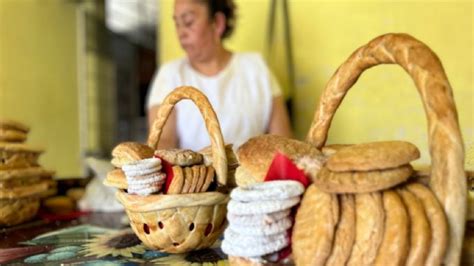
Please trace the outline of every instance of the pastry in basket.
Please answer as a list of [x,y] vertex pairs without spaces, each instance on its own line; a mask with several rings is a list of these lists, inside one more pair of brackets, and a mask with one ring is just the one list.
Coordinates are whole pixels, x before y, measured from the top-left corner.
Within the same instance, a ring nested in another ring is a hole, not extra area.
[[409,162],[419,157],[419,150],[412,144],[407,142],[397,141],[380,141],[355,145],[343,148],[338,151],[327,160],[323,168],[319,171],[317,175],[310,173],[315,184],[321,189],[327,192],[334,193],[356,193],[373,192],[392,187],[405,181],[410,177],[414,169],[410,166]]
[[[228,162],[228,176],[227,185],[230,187],[235,187],[237,186],[235,178],[235,172],[239,164],[237,157],[233,150],[233,145],[228,143],[225,147],[226,155]],[[204,163],[206,165],[212,165],[213,160],[212,157],[212,151],[211,146],[209,146],[199,151],[200,154],[202,154]]]
[[[466,205],[466,181],[463,162],[464,158],[463,144],[451,87],[438,57],[423,43],[406,34],[387,34],[378,37],[356,50],[338,69],[326,86],[322,94],[306,140],[319,149],[324,147],[332,120],[345,95],[365,70],[379,64],[399,64],[412,78],[422,99],[428,122],[429,149],[432,162],[426,186],[420,183],[412,185],[410,178],[413,172],[409,163],[420,155],[413,145],[403,142],[370,143],[341,148],[330,155],[322,170],[308,170],[317,189],[307,189],[298,211],[293,232],[293,254],[297,265],[322,265],[328,262],[323,260],[328,253],[323,244],[315,246],[312,235],[304,232],[316,232],[336,238],[343,223],[341,214],[336,224],[320,222],[310,216],[321,208],[332,209],[334,204],[326,202],[323,207],[311,200],[326,193],[338,198],[341,203],[342,194],[351,193],[355,196],[355,237],[350,257],[344,263],[350,265],[366,265],[370,264],[385,265],[459,265],[465,225]],[[333,242],[331,254],[338,253],[343,262],[347,253],[337,251],[339,247]],[[407,214],[408,228],[403,213]],[[408,232],[408,237],[403,236]]]
[[[304,194],[306,182],[301,182],[298,178],[292,179],[291,175],[305,174],[302,168],[312,165],[316,168],[321,165],[323,157],[320,151],[305,143],[283,137],[270,135],[262,135],[249,140],[238,149],[237,153],[240,164],[236,171],[236,181],[239,186],[232,191],[228,209],[228,217],[229,225],[224,234],[224,240],[222,244],[222,250],[229,255],[229,260],[232,265],[244,264],[249,265],[264,265],[270,263],[287,263],[291,251],[290,247],[291,239],[291,230],[294,218],[294,208],[299,204],[301,195]],[[299,169],[299,173],[294,173],[285,169],[284,160],[281,164],[277,163],[278,158],[284,158],[295,168]],[[275,173],[279,177],[275,179],[271,176]]]
[[[107,177],[106,184],[120,188],[116,195],[117,199],[123,204],[129,218],[132,229],[142,242],[149,248],[171,253],[182,253],[210,247],[219,237],[226,227],[226,207],[230,196],[225,191],[228,175],[228,167],[224,142],[217,117],[205,95],[193,87],[179,87],[174,90],[165,98],[158,111],[148,139],[148,145],[133,143],[117,148],[113,151],[115,165],[120,168],[110,172]],[[203,116],[211,141],[211,153],[212,159],[209,164],[205,164],[203,155],[194,151],[177,149],[169,150],[156,150],[164,124],[175,104],[182,99],[190,99],[197,105]]]
[[29,127],[19,122],[7,119],[0,119],[0,142],[23,142],[27,139],[27,135],[29,131]]
[[5,169],[16,169],[39,166],[38,159],[43,151],[42,149],[32,147],[28,145],[21,143],[8,143],[0,142],[0,170]]

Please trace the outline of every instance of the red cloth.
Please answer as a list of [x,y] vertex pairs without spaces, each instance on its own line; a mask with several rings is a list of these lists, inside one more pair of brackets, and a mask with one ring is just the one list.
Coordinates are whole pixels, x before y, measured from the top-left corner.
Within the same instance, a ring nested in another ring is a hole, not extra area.
[[156,156],[153,157],[158,158],[161,160],[162,168],[166,175],[166,179],[165,186],[164,194],[167,194],[167,192],[174,176],[172,166],[171,164],[158,156],[154,155]]
[[288,157],[281,153],[277,152],[274,157],[268,171],[264,181],[281,180],[295,180],[300,182],[307,188],[310,184],[310,179],[305,175],[304,171],[299,169]]

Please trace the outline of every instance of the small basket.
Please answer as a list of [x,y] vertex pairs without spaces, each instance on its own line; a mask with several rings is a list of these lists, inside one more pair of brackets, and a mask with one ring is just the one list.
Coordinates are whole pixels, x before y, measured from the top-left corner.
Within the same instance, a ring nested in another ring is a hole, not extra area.
[[343,98],[365,69],[381,64],[398,64],[412,77],[422,99],[427,116],[429,145],[432,162],[429,185],[439,200],[448,218],[450,239],[445,259],[446,265],[459,265],[460,255],[463,243],[466,209],[466,195],[467,191],[466,178],[464,170],[464,152],[463,143],[459,127],[457,113],[451,88],[441,63],[437,56],[426,45],[406,34],[389,34],[378,37],[354,52],[339,68],[329,81],[321,96],[307,139],[311,143],[320,149],[324,146],[332,119]]
[[[165,194],[142,196],[128,194],[122,191],[117,191],[117,198],[125,207],[132,228],[136,234],[145,245],[151,248],[170,253],[182,253],[209,247],[216,241],[226,227],[226,206],[230,195],[219,192],[210,192],[183,194]],[[216,173],[218,185],[225,186],[227,177],[227,160],[224,143],[218,120],[216,115],[206,96],[193,87],[178,87],[165,98],[159,109],[148,139],[148,146],[156,149],[164,125],[174,105],[182,99],[190,99],[196,104],[204,118],[211,141],[213,164]]]

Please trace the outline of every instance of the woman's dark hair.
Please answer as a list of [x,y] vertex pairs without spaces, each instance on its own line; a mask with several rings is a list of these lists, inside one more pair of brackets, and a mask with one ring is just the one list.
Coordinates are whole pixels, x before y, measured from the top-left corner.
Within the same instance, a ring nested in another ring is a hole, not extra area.
[[220,39],[225,39],[229,37],[233,33],[235,26],[236,15],[235,14],[236,6],[233,0],[201,0],[201,2],[207,6],[209,13],[209,18],[213,20],[216,14],[220,11],[226,18],[226,26],[224,31]]

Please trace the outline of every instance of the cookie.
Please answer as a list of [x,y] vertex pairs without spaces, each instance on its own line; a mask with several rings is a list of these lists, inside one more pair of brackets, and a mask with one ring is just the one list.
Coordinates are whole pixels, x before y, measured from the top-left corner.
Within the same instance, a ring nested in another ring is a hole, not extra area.
[[[148,158],[131,162],[122,166],[122,170],[126,173],[130,173],[133,175],[137,175],[146,174],[148,173],[141,173],[141,171],[145,171],[149,169],[156,169],[160,170],[161,168],[161,160],[158,158],[151,157],[153,158]],[[138,173],[134,174],[134,172]]]
[[202,192],[203,186],[207,177],[208,168],[207,166],[203,166],[201,167],[200,168],[199,179],[198,179],[196,187],[196,192]]
[[131,186],[140,185],[146,185],[157,182],[164,181],[166,177],[166,173],[157,172],[159,173],[154,173],[146,175],[140,176],[131,177],[127,177],[127,182],[129,185],[129,189]]
[[340,211],[340,218],[336,230],[334,238],[334,242],[332,246],[332,250],[330,255],[327,260],[326,265],[330,266],[334,265],[335,266],[344,265],[350,256],[355,238],[355,207],[354,196],[349,194],[339,195]]
[[208,166],[207,169],[207,173],[206,178],[202,187],[200,191],[201,192],[206,192],[208,189],[210,185],[214,179],[215,170],[214,169],[212,166]]
[[231,191],[231,199],[244,202],[257,201],[282,200],[298,196],[300,196],[305,190],[304,186],[300,182],[292,180],[275,180],[277,181],[272,181],[252,184],[248,186],[244,187],[238,187]]
[[232,230],[242,235],[251,236],[264,236],[273,235],[286,232],[292,225],[292,220],[288,216],[269,224],[252,226],[248,225],[241,225],[230,223],[228,227]]
[[0,129],[7,129],[14,130],[26,133],[28,133],[30,129],[28,126],[20,122],[8,119],[0,119]]
[[410,246],[410,238],[409,234],[410,222],[407,211],[403,202],[399,195],[394,191],[388,190],[383,192],[383,201],[385,213],[385,229],[382,243],[380,247],[375,261],[375,265],[385,266],[386,265],[404,265],[407,257]]
[[26,140],[27,136],[27,134],[23,132],[17,130],[7,129],[1,129],[0,127],[0,142],[23,142]]
[[300,202],[300,197],[296,196],[298,197],[294,197],[282,200],[261,201],[257,202],[241,202],[233,200],[229,201],[227,208],[228,213],[239,215],[246,215],[259,214],[270,213],[285,210],[290,208],[296,205]]
[[106,178],[103,183],[108,186],[117,187],[115,188],[123,189],[127,189],[128,185],[126,177],[124,173],[121,168],[117,168],[113,170],[108,172]]
[[132,142],[123,142],[118,145],[112,150],[112,154],[113,158],[111,162],[115,167],[121,167],[124,165],[133,163],[133,162],[153,157],[153,153],[154,153],[152,148],[146,145],[140,143]]
[[259,183],[263,182],[263,179],[258,178],[251,173],[250,171],[241,165],[240,166],[236,168],[235,174],[235,178],[236,184],[240,187],[244,187],[250,185],[250,184]]
[[43,181],[25,186],[21,186],[13,188],[4,189],[0,189],[0,199],[16,199],[20,198],[27,197],[39,194],[47,190],[48,188],[48,182]]
[[5,170],[0,170],[0,180],[7,180],[15,178],[33,177],[38,176],[42,177],[46,176],[50,176],[54,175],[54,171],[52,171],[46,170],[41,167],[30,167],[28,168],[19,169]]
[[273,238],[272,241],[268,241],[268,244],[263,245],[259,245],[257,240],[256,244],[251,245],[252,241],[240,242],[232,242],[228,240],[224,239],[221,246],[222,251],[228,255],[232,256],[245,257],[257,257],[266,255],[280,250],[288,246],[289,242],[288,237],[280,234]]
[[173,165],[186,166],[191,166],[197,164],[201,164],[203,161],[203,156],[199,153],[190,150],[176,149],[163,149],[161,150],[156,150],[154,154],[159,157],[163,159]]
[[227,219],[231,225],[232,224],[247,226],[261,226],[274,223],[290,215],[291,210],[287,209],[282,211],[270,213],[266,213],[258,215],[239,215],[227,213]]
[[431,243],[425,264],[428,265],[442,265],[448,242],[448,224],[446,216],[439,202],[431,190],[422,184],[412,183],[405,187],[420,200],[424,208],[431,230]]
[[333,241],[337,224],[339,220],[339,209],[338,200],[336,195],[327,193],[320,190],[313,184],[307,188],[297,212],[293,229],[292,240],[292,249],[293,255],[296,265],[324,265],[331,253]]
[[167,194],[180,194],[182,190],[184,183],[184,174],[182,168],[178,166],[174,166],[172,167],[173,171],[173,178],[170,184],[168,189]]
[[322,168],[317,176],[315,176],[309,173],[314,183],[322,190],[331,193],[368,193],[387,189],[395,186],[407,180],[413,171],[413,168],[409,165],[405,165],[395,168],[380,170],[365,171],[345,172],[334,172],[325,167]]
[[367,171],[394,168],[408,163],[419,158],[420,154],[416,146],[408,142],[400,141],[383,141],[379,142],[374,142],[355,145],[347,147],[341,149],[327,160],[326,166],[329,170],[337,172],[352,171]]
[[184,182],[183,187],[181,193],[189,193],[191,186],[193,180],[192,180],[194,176],[193,175],[192,168],[190,167],[185,167],[183,170],[184,178]]
[[347,265],[374,265],[378,250],[382,242],[384,234],[384,221],[385,217],[382,196],[378,191],[373,193],[362,193],[355,196],[356,221],[355,232],[355,238],[353,247]]
[[200,169],[205,166],[202,165],[200,166],[197,165],[192,167],[193,177],[189,193],[196,193],[199,191],[196,191],[197,185],[199,181],[200,177]]
[[397,191],[401,197],[407,209],[410,220],[410,247],[408,255],[406,262],[406,265],[425,265],[426,259],[428,255],[430,249],[431,241],[431,231],[430,227],[429,222],[426,216],[423,205],[419,199],[409,191],[406,189],[398,189]]

